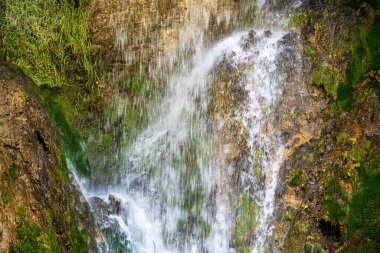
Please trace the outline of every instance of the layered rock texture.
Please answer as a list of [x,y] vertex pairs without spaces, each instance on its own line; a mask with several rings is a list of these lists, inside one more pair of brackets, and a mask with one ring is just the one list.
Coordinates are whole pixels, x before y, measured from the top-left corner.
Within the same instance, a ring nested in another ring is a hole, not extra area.
[[0,210],[0,252],[96,252],[96,245],[94,239],[94,223],[88,206],[75,183],[73,177],[67,168],[64,153],[57,138],[56,129],[39,101],[39,97],[33,92],[33,82],[9,64],[0,64],[0,71]]
[[321,122],[319,135],[312,136],[311,140],[298,147],[292,155],[285,161],[282,171],[282,185],[278,190],[277,200],[278,212],[275,239],[278,248],[283,252],[379,252],[379,218],[380,213],[378,187],[379,178],[379,85],[378,70],[380,66],[378,61],[380,44],[379,29],[379,1],[344,1],[331,3],[320,1],[308,1],[303,6],[303,10],[294,16],[294,21],[302,28],[303,66],[305,81],[310,88],[315,87],[322,92],[318,96],[328,105],[317,115]]

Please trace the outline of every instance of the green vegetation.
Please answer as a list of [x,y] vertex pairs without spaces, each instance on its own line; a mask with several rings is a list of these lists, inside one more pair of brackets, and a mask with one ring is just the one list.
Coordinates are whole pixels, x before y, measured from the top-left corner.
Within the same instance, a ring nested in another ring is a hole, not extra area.
[[380,155],[378,154],[375,156],[370,158],[370,161],[358,169],[360,180],[360,187],[357,187],[356,192],[352,200],[348,224],[349,234],[350,236],[354,236],[357,231],[360,231],[363,236],[371,240],[368,242],[363,242],[364,244],[360,246],[368,249],[364,252],[380,252],[380,196]]
[[[68,121],[75,112],[75,109],[66,101],[64,97],[60,96],[55,90],[47,87],[42,87],[34,86],[34,92],[39,95],[44,106],[48,112],[50,116],[55,123],[57,128],[59,131],[62,143],[66,154],[75,167],[75,169],[79,172],[84,176],[90,177],[91,173],[90,167],[86,152],[81,142],[81,138],[77,132],[72,127],[73,123]],[[64,157],[61,157],[62,162],[64,162]]]
[[74,219],[74,215],[72,212],[68,217],[68,225],[69,223],[67,230],[65,231],[65,235],[68,239],[69,245],[72,250],[72,252],[85,252],[89,245],[91,240],[90,236],[87,230],[83,228],[80,230],[78,226],[78,225]]
[[[366,120],[379,112],[378,98],[374,96],[373,84],[369,83],[357,88],[354,93],[354,109],[357,114],[350,113],[343,115],[339,113],[343,110],[337,106],[330,109],[332,119],[336,125],[330,134],[323,134],[321,138],[312,142],[299,150],[294,156],[291,166],[294,168],[287,177],[289,186],[294,187],[296,191],[302,190],[309,194],[311,188],[302,189],[299,183],[300,174],[308,181],[315,182],[320,188],[323,193],[315,194],[313,199],[317,198],[323,203],[323,207],[316,214],[311,210],[300,210],[300,221],[295,222],[295,230],[300,233],[291,233],[290,244],[298,250],[293,242],[308,241],[307,235],[314,236],[310,240],[315,241],[314,227],[310,230],[302,228],[305,221],[312,225],[314,214],[321,219],[326,219],[336,231],[320,238],[319,242],[325,246],[325,240],[339,241],[346,244],[339,252],[379,252],[380,225],[379,221],[380,213],[380,194],[379,190],[380,180],[380,138],[377,134],[377,130],[365,133],[369,128],[373,128],[375,123]],[[285,220],[291,223],[292,217],[286,212]],[[379,77],[373,74],[374,80]],[[305,199],[306,204],[312,203]],[[356,90],[360,88],[360,93]]]
[[292,171],[288,177],[287,178],[287,182],[292,186],[299,186],[305,183],[305,178],[303,176],[301,168],[297,168],[293,170]]
[[9,204],[14,198],[15,197],[14,186],[15,182],[19,176],[20,172],[16,164],[13,163],[6,172],[2,175],[1,179],[3,180],[4,186],[0,194],[1,198],[0,206]]
[[123,93],[127,95],[131,98],[127,100],[124,99],[121,103],[124,103],[125,109],[124,108],[125,113],[122,120],[121,124],[123,127],[123,133],[127,135],[131,143],[138,134],[147,126],[148,122],[148,113],[149,101],[152,101],[154,95],[158,96],[160,92],[160,87],[154,84],[152,80],[141,70],[142,66],[135,66],[132,71],[132,73],[122,79],[120,87],[121,87]]
[[310,58],[314,56],[316,53],[315,49],[311,47],[308,47],[304,48],[304,55]]
[[103,234],[106,239],[108,244],[109,244],[107,249],[102,249],[105,251],[119,253],[133,253],[131,244],[123,233],[119,231],[107,230],[103,232]]
[[[204,191],[201,186],[194,186],[194,182],[202,180],[201,177],[201,172],[198,161],[203,158],[203,154],[200,149],[201,145],[200,141],[195,138],[189,138],[188,142],[180,147],[180,156],[174,156],[173,163],[176,169],[180,170],[181,176],[180,189],[183,197],[179,204],[182,210],[184,210],[187,214],[187,219],[181,220],[178,223],[178,227],[183,235],[189,235],[195,232],[201,238],[207,237],[210,232],[210,228],[207,222],[202,217],[201,212],[205,202]],[[190,237],[186,237],[187,240]]]
[[251,248],[250,243],[246,243],[251,239],[257,225],[256,216],[257,210],[258,212],[258,207],[255,201],[251,197],[248,193],[243,193],[237,210],[238,214],[236,224],[236,232],[235,238],[236,242],[236,248],[238,253],[242,253],[251,252]]
[[321,67],[320,71],[314,71],[313,74],[313,80],[315,84],[323,86],[326,92],[334,97],[339,84],[340,77],[339,76],[339,70],[329,65],[326,65]]
[[[62,200],[66,197],[62,193],[58,193],[58,203],[50,203],[50,204],[43,202],[37,204],[37,209],[40,210],[43,215],[42,220],[38,223],[28,218],[28,213],[26,208],[21,208],[18,213],[19,221],[17,229],[17,242],[12,244],[10,248],[10,252],[15,253],[23,253],[27,252],[46,253],[66,252],[67,248],[71,252],[86,252],[86,250],[89,246],[91,241],[89,234],[85,227],[80,228],[75,220],[81,215],[88,215],[85,213],[81,214],[75,213],[77,211],[70,210],[62,215],[60,212],[62,206],[67,200]],[[72,201],[71,196],[68,196],[68,202]],[[82,217],[82,221],[86,219],[86,217]]]
[[341,204],[334,200],[328,200],[326,201],[325,202],[325,207],[327,210],[333,223],[335,223],[341,221],[346,217],[346,213],[344,211],[341,206]]
[[287,27],[294,28],[303,27],[306,23],[304,22],[307,22],[308,15],[305,14],[301,12],[295,12],[297,13],[293,13],[290,17],[287,25],[289,26]]
[[48,225],[47,231],[44,231],[38,224],[34,223],[28,221],[26,217],[26,212],[24,209],[20,211],[20,223],[17,229],[17,238],[20,242],[16,245],[12,245],[10,248],[10,253],[23,253],[27,252],[44,253],[58,253],[63,251],[59,244],[55,233],[52,229],[52,225],[50,222]]
[[[44,106],[57,126],[66,154],[80,173],[85,176],[90,176],[90,166],[79,134],[74,129],[74,121],[79,113],[85,114],[89,107],[100,101],[96,98],[100,95],[96,83],[103,70],[103,64],[95,57],[93,48],[88,36],[88,24],[87,9],[89,1],[85,0],[71,1],[39,0],[5,0],[0,7],[5,10],[0,18],[0,58],[11,62],[16,65],[38,85],[33,89],[40,97]],[[25,92],[25,99],[28,100],[29,94]]]
[[[312,79],[313,83],[324,88],[327,94],[336,100],[339,107],[347,111],[352,111],[354,107],[353,93],[359,83],[364,79],[364,75],[371,70],[378,70],[380,67],[380,17],[375,14],[375,10],[380,10],[380,0],[372,0],[368,1],[362,0],[330,0],[331,7],[329,11],[325,13],[316,12],[315,10],[308,10],[302,13],[296,13],[292,15],[289,22],[289,26],[294,27],[301,27],[304,31],[307,30],[307,43],[305,43],[304,54],[309,60],[312,65],[311,69]],[[353,24],[336,22],[336,20],[342,20],[342,14],[338,9],[352,8],[357,17],[356,23],[353,27]],[[338,27],[342,34],[336,34],[331,37],[325,37],[334,26]],[[314,23],[312,31],[309,26],[310,22]],[[369,7],[363,4],[368,4],[373,7]],[[346,54],[349,49],[350,55]],[[347,65],[344,70],[345,62]]]
[[[380,69],[380,16],[374,17],[370,17],[366,9],[362,8],[360,10],[361,17],[359,17],[358,23],[352,33],[351,38],[352,36],[351,49],[352,59],[347,66],[346,75],[346,82],[338,87],[337,94],[338,92],[338,105],[342,107],[344,110],[349,111],[353,110],[353,92],[357,85],[363,78],[366,73],[371,70],[376,70]],[[380,9],[380,1],[370,1],[372,6]],[[368,24],[368,20],[374,20]]]
[[5,0],[5,14],[0,27],[3,32],[3,47],[1,52],[5,58],[18,66],[39,85],[47,85],[51,87],[72,85],[72,83],[79,83],[78,90],[85,89],[90,92],[95,88],[96,72],[91,45],[88,39],[88,33],[86,7],[88,1],[82,0],[78,1],[78,6],[71,1],[66,1],[58,2],[54,0]]
[[64,245],[72,252],[85,252],[89,244],[89,237],[86,230],[79,231],[78,225],[72,218],[72,213],[68,214],[63,217],[57,215],[53,215],[46,209],[44,217],[46,225],[42,226],[34,222],[28,221],[26,209],[22,208],[20,209],[19,214],[20,223],[17,229],[17,235],[18,243],[10,246],[10,253],[23,253],[27,252],[46,253],[51,253],[66,252],[63,248],[62,241],[58,240],[56,229],[60,227],[65,227],[64,222],[68,222],[69,228],[65,230],[63,235],[67,241],[67,245]]
[[[337,26],[342,31],[347,28],[344,23],[335,24],[336,20],[341,18],[341,13],[336,10],[326,10],[326,12],[319,12],[312,8],[300,13],[293,14],[289,22],[289,27],[301,27],[301,29],[307,37],[304,44],[303,55],[307,57],[311,65],[310,71],[312,84],[320,86],[325,90],[327,95],[335,99],[337,98],[336,90],[340,83],[344,81],[344,77],[341,64],[335,64],[343,61],[341,60],[345,57],[348,46],[348,38],[343,38],[339,35],[326,37],[331,27]],[[310,24],[314,24],[311,29]]]
[[19,177],[20,173],[18,168],[16,164],[13,163],[10,167],[7,173],[6,174],[6,178],[10,179],[10,180],[14,181]]

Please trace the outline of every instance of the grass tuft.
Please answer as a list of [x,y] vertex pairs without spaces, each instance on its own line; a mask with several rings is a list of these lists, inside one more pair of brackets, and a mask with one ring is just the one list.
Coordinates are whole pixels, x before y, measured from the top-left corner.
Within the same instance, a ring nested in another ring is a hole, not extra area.
[[60,3],[54,0],[5,0],[5,14],[1,23],[1,29],[3,32],[3,45],[2,52],[7,60],[17,65],[38,85],[47,85],[51,87],[64,86],[69,85],[75,81],[90,90],[93,88],[96,78],[96,72],[92,58],[93,50],[88,38],[88,27],[87,20],[86,5],[84,1],[80,1],[79,6],[74,6],[74,4],[66,1]]

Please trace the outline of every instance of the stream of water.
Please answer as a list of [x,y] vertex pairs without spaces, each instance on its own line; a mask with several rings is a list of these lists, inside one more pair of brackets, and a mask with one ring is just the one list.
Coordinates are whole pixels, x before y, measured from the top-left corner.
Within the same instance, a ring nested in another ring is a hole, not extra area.
[[[82,184],[82,190],[94,209],[105,239],[100,240],[100,249],[105,252],[163,253],[168,252],[212,252],[217,253],[240,252],[244,249],[256,253],[268,250],[272,234],[275,209],[275,195],[279,172],[284,156],[285,144],[277,127],[281,123],[276,120],[276,108],[281,105],[281,96],[287,85],[283,72],[277,66],[287,63],[281,62],[281,53],[287,46],[284,38],[291,32],[286,29],[288,13],[299,4],[292,1],[283,8],[275,8],[272,1],[259,0],[257,4],[256,19],[251,29],[230,32],[216,42],[207,42],[199,33],[207,28],[207,14],[204,10],[202,26],[190,18],[193,26],[184,25],[176,50],[187,50],[190,44],[194,52],[191,57],[181,61],[180,67],[170,73],[166,80],[163,96],[150,104],[148,126],[138,134],[131,145],[120,150],[121,155],[118,159],[117,181],[108,187],[96,188]],[[233,84],[245,95],[231,108],[229,120],[219,121],[211,118],[210,109],[213,99],[213,89],[223,64],[227,64],[231,70],[231,81],[234,73],[239,73]],[[237,133],[245,138],[245,154],[240,156],[243,161],[241,167],[227,160],[227,155],[231,150],[223,148],[223,139],[228,139],[221,130],[233,121],[241,125]],[[241,236],[241,219],[247,215],[239,216],[243,196],[248,195],[252,213],[247,213],[253,221]],[[113,205],[114,212],[105,211],[98,206]],[[231,179],[238,170],[238,184]],[[231,19],[228,14],[220,19]]]

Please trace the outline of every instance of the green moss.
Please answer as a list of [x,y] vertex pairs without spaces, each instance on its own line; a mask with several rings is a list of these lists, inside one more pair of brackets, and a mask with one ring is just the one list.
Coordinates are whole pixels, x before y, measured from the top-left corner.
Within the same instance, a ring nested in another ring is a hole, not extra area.
[[256,17],[255,15],[257,7],[256,3],[255,1],[245,0],[241,0],[237,2],[239,4],[239,8],[237,8],[241,11],[237,17],[238,19],[238,25],[239,23],[242,27],[243,28],[251,28],[251,26]]
[[255,229],[257,225],[256,214],[258,210],[258,207],[255,201],[250,197],[249,193],[243,193],[243,194],[240,200],[239,206],[237,210],[238,214],[237,218],[236,227],[235,237],[236,243],[236,248],[237,252],[241,253],[250,252],[252,248],[246,242],[251,239]]
[[336,140],[338,144],[341,143],[347,143],[348,141],[348,137],[346,133],[342,132],[343,133],[339,133],[336,137]]
[[315,56],[316,52],[314,48],[312,47],[308,47],[304,48],[304,52],[303,50],[304,55],[310,58],[313,58],[311,57]]
[[361,162],[365,161],[366,157],[365,158],[366,152],[367,151],[364,151],[362,147],[358,145],[355,145],[352,150],[350,156],[353,161]]
[[15,182],[18,178],[20,174],[20,172],[16,164],[13,163],[9,168],[2,176],[2,180],[4,180],[4,186],[1,192],[1,200],[0,204],[2,205],[6,205],[8,204],[14,199],[15,195],[14,188]]
[[[46,224],[43,229],[49,233],[55,233],[60,235],[60,245],[64,244],[66,248],[68,248],[70,252],[86,252],[91,243],[90,233],[88,230],[86,222],[92,222],[89,211],[81,209],[80,211],[75,207],[73,205],[75,200],[73,195],[63,196],[64,192],[59,192],[58,194],[61,199],[58,203],[46,203],[41,205],[40,209],[43,210],[44,216],[44,220]],[[66,203],[67,211],[62,214],[62,205]],[[79,222],[81,225],[78,224],[78,220]]]
[[121,86],[126,93],[131,96],[139,96],[148,97],[152,95],[154,86],[153,85],[148,77],[136,66],[134,71],[132,71],[132,74],[124,77],[121,81]]
[[287,178],[287,182],[292,186],[296,186],[295,187],[299,186],[305,182],[305,179],[302,173],[302,172],[301,168],[297,168],[293,170]]
[[29,252],[42,253],[55,253],[62,252],[62,249],[59,244],[55,233],[52,229],[52,225],[50,222],[48,225],[47,231],[45,231],[37,224],[28,221],[26,217],[26,213],[23,209],[20,213],[20,223],[17,229],[17,234],[18,244],[10,246],[10,253],[25,253]]
[[2,202],[0,206],[4,205],[8,205],[14,198],[15,197],[15,193],[10,185],[8,185],[2,190],[1,195],[1,202]]
[[13,181],[17,180],[18,176],[19,178],[20,172],[16,164],[13,163],[10,167],[7,173],[6,174],[6,178],[8,178],[8,179]]
[[358,189],[352,200],[352,203],[350,207],[350,212],[348,226],[349,235],[353,236],[359,230],[363,236],[370,239],[370,243],[365,247],[374,248],[376,251],[365,251],[368,252],[380,252],[380,187],[379,189],[380,182],[379,161],[376,161],[377,166],[374,168],[360,167],[359,173],[362,184]]
[[25,101],[29,101],[30,94],[26,91],[23,92],[23,97]]
[[64,149],[62,148],[61,147],[58,159],[58,166],[59,167],[55,168],[54,172],[58,178],[59,179],[64,183],[68,183],[69,181],[69,172],[68,167],[66,161],[66,153]]
[[332,200],[329,200],[325,201],[325,208],[326,208],[328,212],[332,222],[335,223],[343,220],[346,216],[346,214],[342,207],[342,205],[336,201]]
[[364,75],[370,70],[376,70],[380,68],[380,16],[377,16],[374,20],[371,26],[369,26],[361,22],[359,22],[352,34],[352,44],[351,49],[352,59],[347,66],[346,77],[346,82],[338,87],[338,105],[347,111],[353,111],[353,92],[356,86],[356,84],[362,80]]
[[104,147],[108,147],[112,142],[113,138],[111,134],[104,134],[104,136],[103,134],[99,140],[98,145]]
[[122,233],[118,231],[107,230],[103,232],[108,244],[108,248],[103,248],[104,252],[125,253],[132,253],[132,246],[130,242],[126,237],[125,234]]
[[343,248],[338,252],[342,253],[357,253],[361,252],[370,253],[377,253],[376,249],[372,241],[365,241],[367,240],[363,241],[352,243],[347,246]]
[[[69,159],[73,164],[76,170],[81,174],[86,177],[90,177],[91,173],[90,167],[86,152],[82,143],[82,140],[79,134],[72,128],[72,123],[68,120],[72,118],[75,113],[74,109],[70,105],[59,93],[54,90],[49,88],[43,87],[34,86],[34,92],[39,95],[44,106],[48,112],[50,116],[54,122],[59,132],[61,141],[63,145],[65,152]],[[61,162],[64,163],[64,158],[61,153]]]
[[313,82],[318,85],[323,86],[325,91],[330,95],[335,98],[336,96],[336,91],[338,87],[340,78],[339,74],[339,70],[327,64],[326,64],[320,69],[315,69],[312,74]]
[[73,252],[85,252],[85,251],[88,247],[90,243],[91,239],[89,235],[86,230],[79,230],[78,225],[72,220],[70,223],[69,231],[66,231],[66,235],[68,239],[70,247],[71,248]]
[[285,215],[285,219],[288,221],[290,221],[294,219],[294,215],[293,212],[289,211],[286,211]]
[[298,12],[293,14],[292,14],[289,19],[288,23],[288,27],[292,28],[297,27],[301,27],[305,25],[307,21],[308,15],[306,13]]

